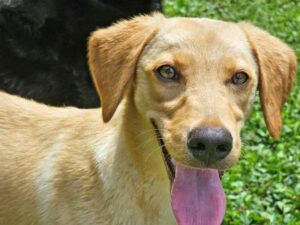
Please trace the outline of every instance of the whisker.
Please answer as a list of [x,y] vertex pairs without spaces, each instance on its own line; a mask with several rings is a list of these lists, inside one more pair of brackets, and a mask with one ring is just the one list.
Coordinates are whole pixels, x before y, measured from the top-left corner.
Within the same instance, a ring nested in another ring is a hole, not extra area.
[[145,160],[145,162],[146,164],[148,160],[149,160],[153,153],[157,151],[158,150],[160,150],[160,147],[157,147],[153,149],[147,156]]
[[151,128],[153,129],[149,129],[142,132],[137,135],[137,137],[139,137],[145,134],[152,132],[155,134],[155,131],[160,131],[158,132],[166,131],[166,129],[165,129]]
[[[135,147],[136,148],[142,148],[146,146],[147,145],[152,142],[152,139],[148,139],[146,140]],[[143,153],[142,151],[138,151],[138,152]]]

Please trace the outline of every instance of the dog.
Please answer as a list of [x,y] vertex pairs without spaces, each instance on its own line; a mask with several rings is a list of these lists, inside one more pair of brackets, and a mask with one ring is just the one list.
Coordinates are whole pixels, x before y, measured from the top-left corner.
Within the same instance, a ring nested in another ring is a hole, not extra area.
[[139,16],[129,20],[124,20],[106,29],[100,29],[92,33],[88,42],[88,60],[93,80],[102,102],[102,109],[55,108],[4,93],[0,95],[0,225],[38,225],[42,224],[71,225],[107,224],[112,225],[155,225],[159,224],[202,225],[220,225],[225,212],[226,199],[221,184],[220,175],[238,160],[241,148],[240,131],[250,112],[257,87],[259,91],[262,107],[268,130],[273,137],[279,137],[281,128],[281,111],[295,79],[296,59],[294,52],[283,42],[257,27],[246,22],[234,23],[202,18],[166,18],[159,14],[148,16]]
[[104,0],[69,0],[65,1],[57,0],[45,0],[41,1],[29,0],[20,0],[6,1],[0,1],[0,90],[15,94],[41,102],[55,106],[76,106],[82,108],[90,108],[99,107],[99,100],[91,79],[86,62],[86,42],[88,35],[98,27],[106,27],[122,18],[128,18],[141,13],[149,13],[153,11],[162,11],[162,5],[160,0],[131,0],[130,2],[123,0],[116,0],[112,1]]

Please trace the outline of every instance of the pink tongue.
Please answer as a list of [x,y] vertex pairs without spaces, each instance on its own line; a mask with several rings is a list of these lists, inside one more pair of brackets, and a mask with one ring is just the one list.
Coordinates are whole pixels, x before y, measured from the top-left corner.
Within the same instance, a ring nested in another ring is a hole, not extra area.
[[226,206],[226,201],[225,194],[222,188],[220,178],[217,170],[211,169],[199,169],[191,168],[176,164],[176,174],[171,193],[171,203],[174,214],[179,225],[220,225],[224,217]]

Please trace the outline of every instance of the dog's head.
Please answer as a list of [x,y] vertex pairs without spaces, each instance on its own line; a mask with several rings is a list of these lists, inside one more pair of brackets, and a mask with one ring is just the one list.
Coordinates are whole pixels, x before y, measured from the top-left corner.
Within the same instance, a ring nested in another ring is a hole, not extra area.
[[[154,127],[163,152],[165,163],[173,184],[172,189],[172,207],[179,224],[193,224],[192,220],[200,221],[208,219],[209,224],[219,224],[225,211],[224,194],[218,183],[218,171],[227,169],[239,158],[241,146],[240,132],[245,120],[250,113],[255,93],[258,87],[263,111],[268,130],[273,137],[278,137],[281,129],[281,118],[280,113],[289,93],[295,77],[296,58],[292,50],[278,39],[252,25],[245,23],[238,24],[206,19],[177,18],[166,19],[160,15],[137,17],[131,20],[121,22],[107,29],[101,29],[93,33],[89,41],[89,62],[94,82],[101,98],[104,123],[110,120],[124,95],[132,102],[138,114],[145,122]],[[214,169],[195,169],[195,167],[204,168]]]
[[103,118],[105,122],[109,121],[127,90],[134,89],[134,101],[139,113],[155,124],[160,131],[170,155],[177,161],[190,166],[204,167],[208,166],[220,169],[225,169],[233,164],[239,157],[241,145],[240,136],[240,129],[250,112],[255,93],[258,85],[263,110],[268,129],[273,137],[278,137],[281,129],[281,120],[280,111],[289,94],[295,76],[296,60],[293,50],[276,38],[256,27],[246,23],[237,24],[207,19],[178,18],[166,19],[160,15],[137,17],[131,20],[121,22],[107,29],[101,29],[93,33],[89,41],[89,62],[94,82],[100,95],[103,111]]

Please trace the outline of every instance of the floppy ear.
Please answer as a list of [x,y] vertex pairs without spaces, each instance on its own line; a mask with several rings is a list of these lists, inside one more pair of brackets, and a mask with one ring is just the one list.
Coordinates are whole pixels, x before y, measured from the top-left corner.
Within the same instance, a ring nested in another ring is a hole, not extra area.
[[88,46],[88,51],[89,65],[93,80],[101,100],[102,110],[102,114],[104,122],[108,122],[110,120],[122,99],[126,90],[130,87],[134,79],[134,76],[138,59],[144,47],[156,33],[158,21],[164,18],[159,14],[152,16],[139,16],[129,20],[125,20],[105,29],[100,29],[92,33],[89,39]]
[[278,39],[272,36],[268,33],[250,24],[242,22],[239,25],[246,35],[251,46],[259,68],[259,89],[260,99],[267,127],[272,137],[277,138],[280,134],[282,124],[281,115],[281,111],[285,102],[287,99],[294,81],[295,79],[297,60],[293,50],[291,49],[284,43]]

